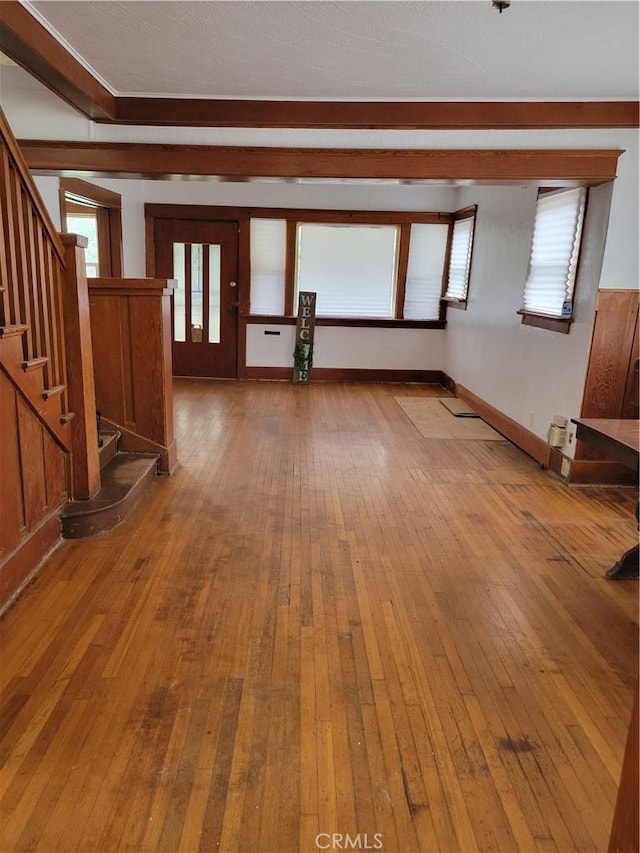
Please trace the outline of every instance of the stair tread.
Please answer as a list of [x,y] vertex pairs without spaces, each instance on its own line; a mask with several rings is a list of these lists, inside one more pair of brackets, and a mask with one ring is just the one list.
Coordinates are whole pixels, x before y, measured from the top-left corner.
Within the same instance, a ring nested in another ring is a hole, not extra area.
[[0,337],[9,337],[15,335],[20,335],[27,331],[30,327],[27,325],[18,324],[20,325],[4,325],[0,326]]
[[45,366],[49,362],[49,358],[45,356],[22,361],[22,369],[26,372]]
[[61,514],[62,519],[76,518],[104,511],[121,503],[152,471],[155,475],[158,457],[154,454],[137,454],[119,453],[101,470],[101,488],[97,495],[86,501],[72,501],[67,504]]
[[60,394],[65,390],[66,385],[57,385],[47,388],[45,388],[42,394],[44,399],[48,399],[53,396]]

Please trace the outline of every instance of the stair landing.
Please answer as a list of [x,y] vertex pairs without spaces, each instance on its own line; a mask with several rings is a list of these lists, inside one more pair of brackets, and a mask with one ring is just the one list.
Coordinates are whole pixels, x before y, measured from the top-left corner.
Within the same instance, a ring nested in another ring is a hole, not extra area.
[[101,488],[98,494],[90,500],[68,502],[60,516],[63,538],[81,538],[94,535],[112,528],[124,521],[157,473],[158,457],[154,454],[141,454],[117,453],[101,471]]

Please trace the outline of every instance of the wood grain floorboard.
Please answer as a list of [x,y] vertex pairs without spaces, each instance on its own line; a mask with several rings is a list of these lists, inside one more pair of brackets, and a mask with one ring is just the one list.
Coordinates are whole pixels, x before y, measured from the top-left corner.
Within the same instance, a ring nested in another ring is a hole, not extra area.
[[0,623],[0,851],[52,853],[214,853],[311,853],[320,849],[379,849],[393,853],[599,853],[606,851],[638,670],[638,582],[608,582],[602,574],[637,539],[633,489],[566,487],[507,442],[424,439],[393,398],[443,396],[442,387],[394,384],[175,381],[175,416],[180,461],[174,476],[155,480],[128,521],[93,539],[65,541]]

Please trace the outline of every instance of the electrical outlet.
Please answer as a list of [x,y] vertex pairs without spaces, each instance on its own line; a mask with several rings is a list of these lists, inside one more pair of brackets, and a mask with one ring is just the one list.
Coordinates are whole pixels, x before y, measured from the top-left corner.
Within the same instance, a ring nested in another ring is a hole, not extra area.
[[569,422],[567,425],[563,450],[563,454],[571,459],[573,459],[575,455],[576,445],[576,424]]

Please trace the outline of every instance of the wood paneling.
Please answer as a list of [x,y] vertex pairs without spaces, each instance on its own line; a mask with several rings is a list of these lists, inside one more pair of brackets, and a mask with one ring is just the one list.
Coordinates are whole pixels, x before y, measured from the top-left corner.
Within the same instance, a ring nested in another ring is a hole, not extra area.
[[[637,360],[638,356],[638,293],[635,289],[623,290],[601,290],[598,294],[593,332],[582,403],[581,418],[638,418]],[[576,446],[575,460],[572,464],[570,478],[572,482],[593,482],[597,472],[601,469],[606,470],[607,461],[599,450],[579,441]],[[611,482],[610,476],[615,477],[614,482],[628,482],[630,474],[621,469],[612,469],[607,479],[600,482]]]
[[0,480],[0,562],[17,545],[26,529],[22,492],[22,484],[16,392],[14,387],[0,370],[0,468],[2,472]]
[[639,397],[640,383],[640,367],[639,334],[638,322],[637,318],[634,330],[626,381],[621,410],[621,417],[638,419],[640,416],[640,401]]
[[[630,376],[634,369],[637,357],[638,291],[631,290],[601,290],[598,295],[590,355],[584,390],[581,417],[598,417],[621,418]],[[628,416],[639,417],[637,413]]]
[[57,513],[68,497],[68,456],[53,439],[44,423],[28,404],[8,377],[0,370],[0,501],[0,612],[36,567],[39,561],[60,536]]
[[[94,346],[94,366],[97,410],[110,422],[126,429],[122,448],[134,450],[163,448],[163,471],[169,458],[175,461],[175,446],[169,455],[168,449],[174,445],[173,421],[170,302],[173,283],[160,279],[96,279],[89,280],[91,329]],[[126,441],[129,433],[137,447],[133,447]],[[151,443],[144,448],[144,439]]]
[[2,830],[6,850],[82,851],[139,850],[313,851],[318,833],[381,836],[386,851],[606,851],[637,677],[637,582],[608,583],[601,573],[635,535],[632,492],[619,489],[569,489],[508,443],[424,440],[394,400],[395,395],[440,396],[444,390],[413,385],[176,381],[176,426],[184,455],[174,477],[158,479],[132,518],[93,540],[65,541],[0,624],[3,653]]
[[639,826],[639,753],[640,748],[639,739],[639,713],[638,688],[636,687],[634,703],[630,721],[620,783],[609,844],[608,853],[636,853],[640,849]]
[[42,517],[47,504],[45,483],[46,479],[42,426],[22,400],[17,398],[17,413],[20,457],[21,461],[22,497],[26,528],[31,530]]
[[256,177],[291,178],[297,177],[403,179],[418,182],[460,180],[491,184],[539,180],[551,185],[595,185],[615,179],[621,150],[423,150],[267,148],[129,143],[54,142],[22,139],[20,145],[30,169],[38,173],[109,177],[116,173],[123,173],[142,178],[174,179],[178,176],[208,176],[231,179]]
[[59,514],[56,510],[42,520],[38,526],[20,541],[16,547],[0,565],[0,615],[11,606],[21,592],[35,577],[49,554],[61,542]]

